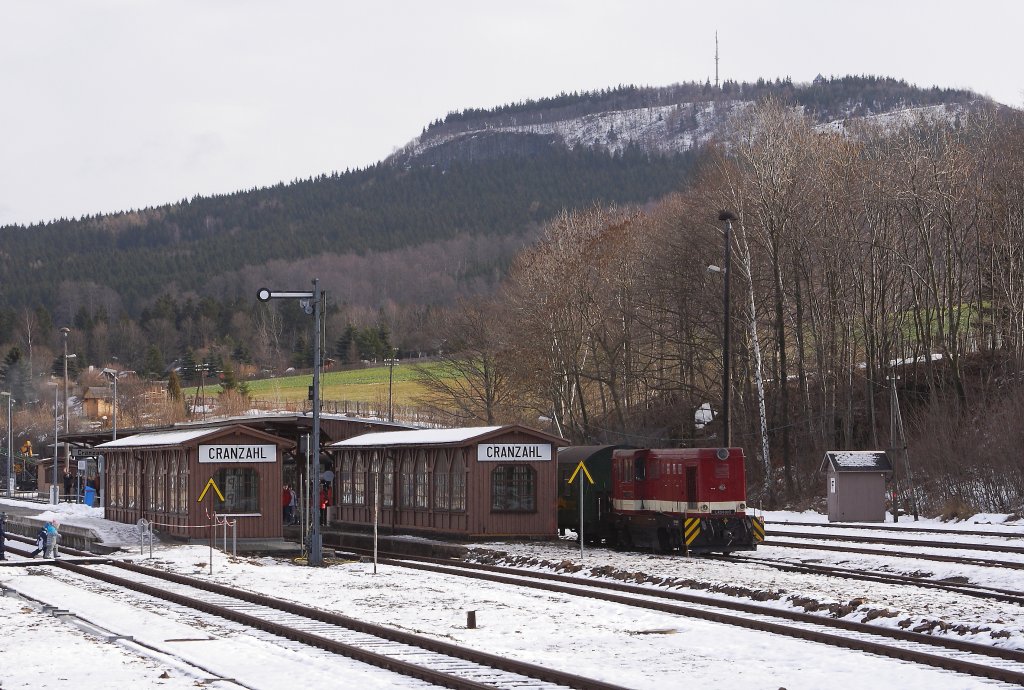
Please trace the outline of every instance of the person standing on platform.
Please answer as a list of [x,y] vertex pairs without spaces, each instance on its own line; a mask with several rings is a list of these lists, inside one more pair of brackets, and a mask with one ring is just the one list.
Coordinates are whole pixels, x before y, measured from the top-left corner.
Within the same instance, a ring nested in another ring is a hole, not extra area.
[[327,509],[330,502],[330,485],[326,482],[321,482],[321,487],[319,499],[320,507],[320,513],[321,525],[327,526]]
[[283,522],[286,524],[290,523],[291,517],[290,504],[291,506],[291,494],[289,485],[285,484],[283,487],[282,497],[283,517]]
[[65,500],[70,502],[72,493],[73,478],[69,470],[66,469],[64,472],[63,481],[63,485]]
[[291,519],[290,524],[294,525],[298,524],[298,515],[297,511],[298,507],[298,499],[297,494],[294,488],[289,486],[289,493],[290,497],[289,504],[289,510]]
[[0,512],[0,560],[6,560],[5,553],[5,541],[6,519],[6,512]]

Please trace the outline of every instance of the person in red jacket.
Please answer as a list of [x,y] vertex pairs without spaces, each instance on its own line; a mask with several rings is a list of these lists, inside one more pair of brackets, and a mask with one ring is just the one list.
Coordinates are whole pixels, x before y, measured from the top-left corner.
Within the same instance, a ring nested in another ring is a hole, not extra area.
[[330,503],[331,493],[331,488],[329,483],[325,482],[321,482],[321,487],[319,500],[320,506],[321,524],[326,526],[327,522],[327,508]]
[[289,524],[291,521],[291,493],[289,484],[285,484],[283,487],[282,499],[283,515],[283,520],[285,524]]

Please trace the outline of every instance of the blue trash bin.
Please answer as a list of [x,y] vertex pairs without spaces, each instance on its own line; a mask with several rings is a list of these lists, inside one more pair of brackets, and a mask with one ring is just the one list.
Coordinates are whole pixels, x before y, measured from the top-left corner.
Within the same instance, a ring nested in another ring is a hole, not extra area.
[[96,493],[95,488],[90,485],[87,485],[84,490],[84,503],[92,508],[94,506]]

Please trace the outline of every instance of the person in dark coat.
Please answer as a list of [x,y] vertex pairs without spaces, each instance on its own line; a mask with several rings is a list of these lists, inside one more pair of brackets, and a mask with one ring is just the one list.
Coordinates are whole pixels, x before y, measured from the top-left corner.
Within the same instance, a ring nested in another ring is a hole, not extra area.
[[37,534],[36,544],[36,548],[30,555],[31,559],[35,557],[41,552],[45,551],[47,544],[47,526],[50,523],[46,523]]
[[5,541],[6,519],[6,512],[0,512],[0,560],[6,560],[5,553]]
[[64,493],[66,500],[70,501],[72,493],[73,478],[69,470],[65,470],[63,478],[63,485]]

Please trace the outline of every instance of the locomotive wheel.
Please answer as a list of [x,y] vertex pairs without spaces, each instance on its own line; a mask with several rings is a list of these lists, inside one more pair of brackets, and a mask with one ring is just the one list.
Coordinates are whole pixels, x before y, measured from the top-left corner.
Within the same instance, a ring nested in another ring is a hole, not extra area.
[[657,547],[656,551],[659,553],[667,553],[672,551],[671,542],[667,530],[663,528],[659,528],[657,531]]

